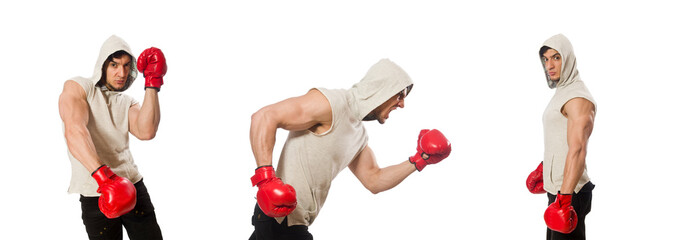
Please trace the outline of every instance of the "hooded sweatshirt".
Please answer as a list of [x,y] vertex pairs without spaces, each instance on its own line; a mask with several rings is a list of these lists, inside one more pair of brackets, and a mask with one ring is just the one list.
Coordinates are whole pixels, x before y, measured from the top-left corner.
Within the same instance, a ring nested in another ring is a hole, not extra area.
[[[593,103],[596,109],[596,103],[588,89],[580,78],[576,65],[576,58],[574,54],[572,45],[565,36],[560,34],[552,37],[544,42],[543,47],[546,46],[558,51],[562,57],[562,62],[560,78],[558,82],[552,81],[547,73],[543,59],[541,59],[549,88],[556,88],[556,91],[545,110],[543,116],[545,147],[543,166],[543,173],[544,189],[550,193],[556,195],[560,189],[563,182],[563,176],[566,159],[569,150],[567,142],[567,119],[562,113],[564,105],[573,98],[583,98]],[[590,180],[587,174],[586,164],[585,169],[574,190],[576,194]]]
[[[125,41],[118,37],[113,35],[104,42],[95,65],[93,74],[91,78],[75,77],[71,79],[79,84],[85,92],[89,109],[89,120],[87,126],[98,155],[103,164],[107,165],[119,176],[127,178],[134,183],[140,181],[142,177],[139,173],[129,149],[129,138],[128,111],[130,107],[139,102],[121,92],[108,90],[105,86],[96,85],[103,75],[102,68],[106,59],[116,51],[123,50],[131,55],[131,67],[126,85],[121,91],[126,90],[136,77],[135,58],[131,53],[131,49]],[[78,193],[84,196],[100,196],[96,191],[98,186],[88,170],[68,150],[68,155],[70,159],[72,171],[69,193]]]
[[[277,176],[295,188],[297,196],[297,207],[288,217],[288,226],[297,225],[311,225],[317,216],[327,197],[333,179],[354,159],[360,154],[367,144],[368,136],[362,122],[365,116],[377,107],[412,84],[410,77],[398,66],[386,58],[371,67],[363,79],[349,89],[332,89],[316,88],[328,99],[332,114],[331,128],[325,132],[317,134],[307,130],[290,132],[287,140],[282,150],[277,170]],[[276,219],[281,224],[285,217],[281,217]]]

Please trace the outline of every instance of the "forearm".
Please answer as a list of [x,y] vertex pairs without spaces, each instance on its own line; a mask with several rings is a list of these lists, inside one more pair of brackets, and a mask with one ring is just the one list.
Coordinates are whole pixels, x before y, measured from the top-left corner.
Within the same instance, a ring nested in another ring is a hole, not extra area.
[[371,181],[366,187],[374,194],[388,190],[398,185],[399,184],[412,173],[416,171],[415,165],[411,164],[409,161],[405,161],[399,164],[390,166],[384,168],[380,168],[373,176]]
[[137,124],[139,132],[139,138],[143,140],[148,140],[154,138],[157,132],[159,126],[160,118],[160,109],[159,102],[158,93],[157,89],[151,88],[146,88],[145,93],[143,104],[140,109],[138,118],[137,119]]
[[584,171],[586,158],[586,149],[583,147],[575,147],[570,149],[567,155],[565,166],[564,165],[563,182],[560,191],[563,194],[569,194],[573,193],[576,186]]
[[68,148],[70,152],[90,173],[95,171],[99,167],[103,164],[102,163],[97,155],[96,150],[88,130],[87,130],[85,126],[66,126],[65,136],[66,138]]
[[252,150],[257,166],[272,165],[272,156],[274,145],[276,141],[276,126],[270,122],[270,119],[262,112],[260,111],[252,115],[250,130],[250,142]]

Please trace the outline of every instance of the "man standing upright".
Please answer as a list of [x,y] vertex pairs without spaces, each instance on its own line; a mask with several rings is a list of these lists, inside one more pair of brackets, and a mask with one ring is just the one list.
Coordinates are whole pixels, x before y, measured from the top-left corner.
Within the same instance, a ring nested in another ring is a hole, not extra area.
[[[160,122],[160,112],[158,94],[167,68],[164,56],[160,49],[154,48],[147,49],[140,54],[137,62],[132,54],[131,49],[125,41],[116,36],[111,36],[102,45],[92,78],[76,77],[66,81],[59,99],[59,112],[63,122],[65,136],[72,168],[72,176],[68,192],[80,194],[83,223],[90,239],[122,239],[122,229],[124,225],[130,239],[163,239],[149,195],[129,149],[129,133],[141,140],[149,140],[155,137]],[[129,96],[122,93],[132,84],[136,76],[136,67],[145,75],[145,93],[143,105]]]
[[546,79],[550,88],[557,88],[555,93],[545,110],[543,118],[545,145],[544,161],[527,177],[527,186],[532,193],[547,193],[550,206],[545,210],[544,219],[548,227],[547,234],[547,239],[585,239],[585,217],[591,211],[592,191],[594,186],[591,182],[586,169],[586,157],[588,141],[592,132],[596,110],[596,104],[590,93],[580,78],[572,45],[566,37],[560,34],[552,37],[545,41],[539,52],[540,57],[546,74]]

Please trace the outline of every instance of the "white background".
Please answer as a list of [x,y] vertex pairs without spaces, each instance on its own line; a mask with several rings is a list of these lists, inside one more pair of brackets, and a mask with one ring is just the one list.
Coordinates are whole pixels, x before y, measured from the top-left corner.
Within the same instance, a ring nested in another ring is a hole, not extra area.
[[[162,120],[155,140],[131,142],[132,151],[149,189],[165,239],[247,239],[253,230],[250,222],[256,188],[252,188],[249,179],[255,167],[248,136],[251,114],[265,105],[303,94],[312,87],[347,88],[360,80],[370,66],[382,58],[390,58],[408,72],[416,84],[403,109],[393,112],[385,125],[367,122],[370,140],[381,167],[399,163],[414,153],[416,136],[421,128],[441,129],[454,145],[450,158],[413,174],[393,190],[372,196],[347,169],[335,178],[328,200],[310,230],[317,239],[544,239],[546,228],[542,216],[547,204],[545,195],[532,195],[525,189],[525,178],[542,159],[543,145],[541,114],[554,91],[548,88],[536,53],[545,39],[562,32],[573,42],[581,76],[599,104],[587,158],[588,173],[595,184],[593,209],[586,221],[589,239],[663,239],[673,233],[674,217],[674,150],[675,57],[674,7],[643,0],[640,5],[609,2],[555,1],[475,1],[468,3],[381,1],[343,1],[332,3],[308,1],[253,1],[226,4],[200,1],[137,3],[133,1],[26,1],[0,4],[0,75],[2,83],[0,129],[1,239],[86,239],[77,195],[66,194],[71,173],[57,103],[64,81],[74,76],[91,76],[101,43],[113,33],[128,41],[135,55],[153,45],[164,51],[169,67],[160,96]],[[127,93],[142,101],[144,81],[140,76]],[[286,133],[278,131],[275,162]]]

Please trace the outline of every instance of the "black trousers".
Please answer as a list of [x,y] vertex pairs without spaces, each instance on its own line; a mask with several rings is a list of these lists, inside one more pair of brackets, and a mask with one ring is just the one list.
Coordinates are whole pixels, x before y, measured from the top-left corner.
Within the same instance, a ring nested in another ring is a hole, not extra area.
[[[578,218],[577,226],[574,231],[568,234],[564,234],[547,228],[547,240],[586,240],[585,231],[585,219],[587,214],[591,211],[592,201],[592,191],[595,185],[588,181],[579,192],[573,195],[571,204],[575,210]],[[557,196],[549,193],[547,193],[549,201],[548,200],[548,205],[554,202]]]
[[142,180],[135,184],[137,195],[137,202],[135,208],[128,213],[117,218],[109,219],[99,210],[98,203],[99,197],[85,197],[81,195],[80,199],[82,211],[82,217],[89,239],[95,239],[108,240],[110,239],[119,240],[123,239],[122,226],[126,229],[128,236],[131,240],[162,240],[161,231],[157,222],[155,212],[146,187]]
[[256,228],[248,240],[312,240],[313,236],[308,231],[308,227],[303,225],[288,226],[287,217],[280,225],[275,219],[264,214],[262,210],[256,204],[252,218],[252,224]]

